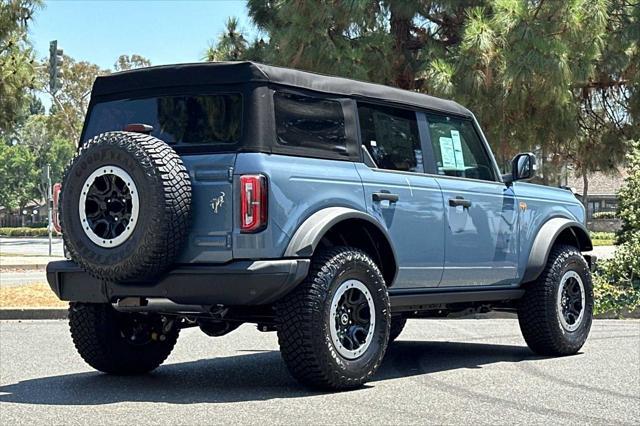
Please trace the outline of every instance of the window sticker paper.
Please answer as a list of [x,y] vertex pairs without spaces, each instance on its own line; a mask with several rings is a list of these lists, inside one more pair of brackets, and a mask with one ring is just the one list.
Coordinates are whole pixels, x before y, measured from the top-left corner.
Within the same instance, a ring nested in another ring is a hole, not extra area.
[[440,137],[439,139],[441,155],[442,159],[442,167],[446,169],[456,169],[456,162],[455,155],[452,138]]

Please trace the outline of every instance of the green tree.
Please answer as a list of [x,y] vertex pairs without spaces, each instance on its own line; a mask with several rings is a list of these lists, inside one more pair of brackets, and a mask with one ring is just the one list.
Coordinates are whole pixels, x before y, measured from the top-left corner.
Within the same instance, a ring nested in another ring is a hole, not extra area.
[[[587,115],[585,105],[596,106],[598,91],[620,87],[621,82],[614,77],[616,73],[624,72],[625,65],[611,67],[605,72],[602,59],[609,35],[617,28],[610,18],[616,12],[606,0],[576,0],[561,2],[540,0],[536,2],[498,1],[486,2],[486,6],[468,10],[460,47],[454,55],[451,78],[454,96],[477,113],[501,163],[506,163],[517,150],[537,150],[543,163],[543,183],[560,183],[568,159],[583,174],[595,171],[609,171],[622,160],[623,143],[609,143],[624,137],[622,129],[616,125],[598,126],[596,132],[590,131],[594,121],[606,112],[604,108],[596,108],[600,116]],[[623,105],[617,112],[628,121],[629,114]],[[448,80],[443,76],[436,80]]]
[[75,153],[75,143],[51,130],[56,126],[51,126],[50,121],[55,120],[55,116],[35,114],[28,117],[9,143],[5,140],[0,139],[0,205],[12,209],[22,209],[27,202],[32,201],[40,202],[46,198],[46,186],[42,176],[46,165],[50,165],[51,178],[53,182],[61,182],[64,169]]
[[[628,131],[633,121],[633,107],[636,96],[638,60],[637,36],[639,25],[637,5],[625,0],[571,0],[567,1],[473,0],[409,1],[399,0],[346,2],[322,1],[311,2],[293,1],[248,0],[250,18],[268,41],[258,50],[253,49],[236,25],[229,25],[207,59],[251,59],[308,70],[357,78],[456,99],[475,112],[492,145],[500,164],[506,166],[517,151],[536,150],[542,159],[544,183],[559,183],[570,158],[581,173],[587,174],[595,170],[609,170],[619,162]],[[622,94],[614,106],[609,103],[615,90]],[[607,126],[600,125],[606,115]]]
[[89,103],[91,90],[96,77],[110,72],[94,64],[84,61],[77,61],[65,54],[62,69],[61,88],[53,94],[48,86],[48,71],[42,67],[39,77],[45,92],[51,96],[53,102],[51,112],[52,118],[50,122],[53,134],[61,134],[78,144],[86,111]]
[[619,193],[620,202],[618,211],[618,215],[623,221],[622,229],[617,234],[618,246],[613,258],[600,263],[599,268],[594,278],[594,293],[596,297],[596,312],[612,311],[620,315],[624,310],[632,311],[640,305],[640,143],[636,142],[632,144],[628,157],[628,169],[629,175]]
[[31,92],[26,95],[22,106],[14,118],[13,124],[11,132],[7,134],[8,138],[15,139],[20,130],[25,124],[28,118],[33,115],[44,115],[46,111],[42,102],[34,92]]
[[225,31],[220,35],[216,44],[214,45],[210,45],[205,54],[205,60],[210,61],[230,61],[239,60],[245,57],[248,47],[248,43],[241,31],[238,28],[238,19],[235,17],[229,17],[226,23]]
[[34,156],[26,146],[20,144],[12,145],[0,141],[0,205],[10,209],[18,209],[22,210],[27,203],[35,198],[36,188],[35,186],[38,179],[38,173],[34,166],[35,162]]
[[62,182],[64,171],[67,165],[71,160],[76,152],[76,147],[74,142],[60,136],[55,136],[52,141],[50,146],[41,163],[50,165],[50,174],[52,182]]
[[589,174],[593,172],[611,172],[616,170],[623,161],[628,140],[640,139],[638,111],[633,109],[633,100],[638,94],[638,77],[640,70],[637,65],[640,60],[638,45],[640,38],[640,15],[639,8],[626,0],[612,0],[607,2],[607,18],[605,32],[599,36],[594,35],[593,45],[599,49],[599,54],[592,57],[592,66],[586,65],[590,72],[575,84],[574,96],[579,106],[577,118],[578,134],[570,143],[566,155],[574,165],[578,175],[583,177],[583,201],[587,206],[588,200]]
[[[109,74],[109,70],[102,69],[97,65],[84,61],[77,61],[65,55],[62,68],[61,88],[53,94],[46,83],[48,79],[48,71],[42,67],[39,78],[46,93],[51,96],[53,103],[51,111],[52,118],[49,122],[53,133],[61,135],[77,144],[79,140],[87,109],[93,84],[97,76]],[[119,56],[114,65],[114,71],[120,71],[149,66],[151,62],[146,58],[137,54]]]
[[32,162],[31,167],[35,170],[38,177],[33,183],[36,193],[34,193],[34,199],[45,200],[47,195],[45,182],[41,177],[46,165],[50,164],[50,174],[53,182],[61,181],[64,168],[71,159],[75,151],[75,144],[70,140],[52,132],[50,122],[56,119],[56,116],[32,115],[27,120],[25,124],[18,134],[18,144],[28,149],[31,155]]
[[[425,45],[421,35],[416,32],[418,25],[414,25],[413,18],[420,19],[418,11],[423,7],[421,2],[409,2],[401,0],[382,2],[367,1],[349,2],[320,1],[316,2],[291,1],[287,2],[274,2],[262,0],[248,0],[249,14],[257,28],[268,35],[268,44],[261,49],[262,59],[272,64],[372,81],[410,89],[416,88],[417,51]],[[245,52],[247,56],[254,53],[256,49]]]
[[[627,242],[634,238],[640,240],[640,142],[635,142],[627,157],[627,166],[628,176],[623,187],[618,193],[619,203],[617,216],[622,219],[623,225],[621,229],[617,234],[617,239],[620,244]],[[638,256],[640,259],[640,252]],[[640,270],[638,275],[640,276]]]
[[114,71],[123,71],[138,68],[148,67],[151,66],[151,61],[146,58],[142,56],[137,54],[130,55],[120,55],[114,64]]
[[36,83],[35,76],[35,63],[32,49],[27,39],[27,30],[35,12],[43,3],[39,0],[1,0],[0,5],[0,135],[9,133],[13,130],[17,118],[25,104],[29,89],[33,89]]
[[29,115],[35,115],[37,114],[44,115],[46,111],[44,105],[40,99],[34,93],[30,93],[28,97],[28,104],[27,109]]

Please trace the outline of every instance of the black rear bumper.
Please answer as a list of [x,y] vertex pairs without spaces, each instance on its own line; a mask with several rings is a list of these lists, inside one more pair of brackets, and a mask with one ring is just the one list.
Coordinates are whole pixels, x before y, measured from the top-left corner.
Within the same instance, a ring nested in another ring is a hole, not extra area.
[[223,265],[188,265],[176,267],[154,284],[142,284],[130,283],[122,284],[99,280],[91,276],[72,261],[62,261],[50,262],[47,266],[47,279],[51,288],[61,300],[80,302],[107,303],[126,297],[165,298],[179,304],[210,305],[218,304],[227,305],[259,305],[272,303],[286,294],[302,281],[308,273],[310,259],[286,259],[281,260],[237,261]]

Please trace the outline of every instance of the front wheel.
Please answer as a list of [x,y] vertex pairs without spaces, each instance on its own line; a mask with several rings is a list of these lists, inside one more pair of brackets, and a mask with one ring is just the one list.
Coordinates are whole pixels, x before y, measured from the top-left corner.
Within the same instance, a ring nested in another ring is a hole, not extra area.
[[100,371],[111,374],[123,375],[142,374],[157,368],[170,354],[178,338],[179,328],[173,319],[155,314],[121,313],[114,310],[111,304],[75,303],[70,303],[69,314],[70,330],[76,349],[87,364]]
[[549,256],[545,269],[537,281],[529,284],[523,297],[519,302],[518,319],[523,336],[529,347],[535,352],[542,355],[574,355],[584,344],[588,336],[592,322],[593,304],[593,291],[589,267],[581,254],[574,246],[558,245],[553,248]]
[[304,384],[321,388],[338,390],[357,387],[369,380],[378,369],[387,348],[391,321],[389,299],[385,283],[380,270],[367,254],[355,248],[338,247],[322,251],[314,257],[309,275],[296,289],[277,304],[278,338],[283,359],[293,376]]

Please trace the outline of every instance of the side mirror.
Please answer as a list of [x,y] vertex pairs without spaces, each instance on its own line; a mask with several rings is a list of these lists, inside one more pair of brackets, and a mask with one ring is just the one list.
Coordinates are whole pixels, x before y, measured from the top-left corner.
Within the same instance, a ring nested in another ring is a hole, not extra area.
[[532,153],[520,153],[515,156],[512,161],[512,173],[503,175],[503,181],[508,185],[517,180],[527,180],[535,177],[536,171],[536,156]]

